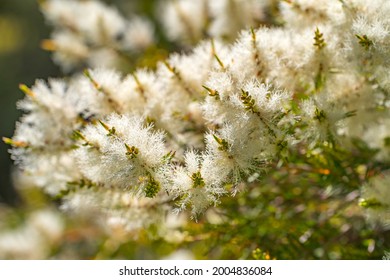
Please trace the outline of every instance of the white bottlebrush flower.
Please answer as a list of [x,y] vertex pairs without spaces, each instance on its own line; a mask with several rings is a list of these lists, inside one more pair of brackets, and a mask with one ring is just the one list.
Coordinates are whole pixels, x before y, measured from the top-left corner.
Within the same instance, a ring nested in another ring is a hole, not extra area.
[[225,192],[222,187],[212,185],[212,182],[207,182],[202,176],[202,156],[194,151],[187,151],[184,157],[184,166],[174,166],[164,170],[164,176],[165,178],[164,187],[169,194],[178,199],[176,211],[179,211],[191,207],[191,212],[193,217],[203,212],[209,206],[218,202],[218,197]]
[[42,45],[43,49],[55,51],[53,57],[54,62],[62,66],[63,69],[66,73],[75,68],[79,65],[81,61],[85,61],[90,54],[90,49],[83,40],[81,36],[68,31],[59,31],[53,33],[51,40],[47,40],[43,41]]
[[145,49],[150,46],[154,43],[154,27],[148,19],[141,17],[133,17],[129,22],[126,30],[124,34],[124,38],[120,40],[124,47],[122,48],[136,51],[140,51]]
[[371,85],[376,86],[376,97],[381,94],[383,99],[387,100],[387,93],[390,88],[390,82],[388,77],[389,65],[389,55],[390,37],[389,33],[390,25],[390,21],[387,15],[390,11],[390,2],[381,0],[370,2],[357,0],[347,4],[351,7],[353,12],[350,16],[350,21],[352,21],[349,32],[351,37],[348,41],[348,47],[351,51],[357,72],[365,78],[369,78]]
[[209,9],[212,20],[209,29],[208,33],[213,37],[234,39],[242,29],[253,28],[257,26],[259,22],[265,21],[266,14],[265,16],[267,6],[269,5],[271,1],[265,0],[260,1],[256,0],[217,0],[209,2]]
[[30,89],[23,85],[20,87],[26,94],[26,98],[18,103],[18,107],[28,113],[18,126],[15,136],[15,141],[27,142],[31,146],[51,146],[69,148],[70,141],[69,136],[75,127],[75,120],[78,116],[78,112],[73,106],[70,93],[65,82],[60,80],[52,80],[46,84],[43,80],[38,80],[34,86]]
[[[70,152],[66,152],[53,154],[51,152],[41,153],[26,153],[22,154],[23,158],[23,170],[16,172],[14,182],[17,188],[21,189],[38,187],[44,190],[44,192],[52,196],[58,195],[63,191],[68,190],[68,183],[71,182],[80,180],[82,176],[80,171],[74,163],[74,159]],[[22,150],[18,151],[22,153]]]
[[250,95],[254,102],[254,106],[256,106],[262,116],[267,120],[272,121],[272,117],[282,112],[287,109],[291,100],[291,96],[285,91],[278,89],[273,88],[272,84],[261,83],[257,80],[251,80],[243,86],[242,90]]
[[390,21],[387,15],[390,10],[390,3],[385,0],[372,1],[370,2],[359,0],[353,1],[347,1],[348,4],[355,13],[353,15],[353,21],[351,26],[353,34],[361,36],[365,36],[372,44],[375,49],[388,54],[387,48],[390,43],[389,31]]
[[172,40],[180,40],[183,42],[195,43],[200,40],[203,36],[207,22],[208,17],[207,8],[207,1],[203,0],[196,1],[186,0],[181,0],[177,1],[162,1],[158,10],[162,10],[161,14],[161,19],[168,37]]
[[[259,162],[266,161],[282,151],[285,147],[287,138],[281,125],[281,120],[287,115],[292,97],[287,91],[281,90],[270,84],[265,84],[256,79],[256,70],[249,80],[236,78],[236,80],[230,68],[223,72],[212,73],[206,84],[210,95],[203,106],[205,117],[210,123],[214,123],[222,128],[218,129],[221,138],[228,142],[232,153],[230,156],[236,161],[237,169],[241,172],[247,173],[254,162]],[[208,145],[214,143],[210,147],[215,146],[215,141],[207,141]],[[246,134],[246,138],[241,136]],[[222,87],[225,83],[226,88]]]
[[[202,42],[192,50],[189,54],[185,55],[174,54],[169,57],[167,61],[170,67],[172,67],[181,77],[185,85],[190,91],[191,98],[199,98],[201,93],[203,90],[202,86],[208,77],[210,70],[219,66],[218,61],[215,56],[217,55],[223,57],[230,51],[219,41],[215,40],[211,41],[207,40],[207,41]],[[171,71],[165,67],[159,71],[162,71],[160,75],[166,75],[172,79],[176,75]]]
[[106,115],[113,111],[116,112],[123,113],[122,102],[117,95],[118,88],[120,87],[122,82],[122,78],[121,74],[116,71],[112,70],[104,69],[98,68],[100,69],[91,70],[85,75],[88,77],[83,77],[83,82],[86,83],[84,91],[93,92],[97,97],[98,101],[97,103],[103,108],[101,108]]
[[[206,135],[206,152],[201,172],[206,181],[217,188],[229,184],[235,186],[250,174],[259,170],[263,164],[275,155],[275,149],[268,133],[263,131],[263,128],[259,125],[258,121],[253,118],[246,121],[244,118],[238,118],[238,122],[229,124],[225,123],[217,132],[213,132]],[[248,135],[243,139],[240,135]]]
[[73,78],[69,84],[69,92],[71,92],[70,97],[75,106],[83,118],[91,120],[104,117],[113,112],[123,113],[124,107],[122,104],[126,100],[122,100],[118,93],[118,91],[122,84],[123,77],[119,72],[102,68],[98,68],[93,70],[85,70],[83,75],[78,75]]
[[336,140],[338,132],[338,128],[342,125],[340,122],[345,116],[347,112],[343,112],[337,106],[337,105],[328,100],[324,100],[320,98],[315,98],[302,102],[301,107],[302,112],[301,121],[309,126],[305,129],[304,129],[302,137],[309,139],[321,140],[328,141],[332,141]]
[[102,120],[98,123],[89,125],[79,133],[80,144],[79,148],[75,150],[74,156],[80,169],[86,178],[92,181],[108,187],[127,189],[135,193],[142,191],[143,195],[153,197],[159,192],[159,182],[155,181],[155,174],[163,163],[163,158],[166,153],[163,139],[164,137],[163,133],[152,131],[152,126],[144,126],[142,119],[135,117],[122,116],[114,114]]
[[115,87],[115,93],[122,106],[124,111],[129,112],[152,119],[158,120],[163,109],[161,108],[163,105],[160,101],[159,96],[161,92],[157,84],[157,77],[154,73],[145,69],[141,69],[124,78],[122,83]]
[[[156,74],[158,78],[156,81],[160,91],[157,100],[152,104],[159,104],[163,106],[163,110],[158,109],[162,114],[156,119],[158,127],[166,129],[171,135],[175,135],[179,147],[198,148],[203,148],[203,143],[200,132],[204,131],[205,121],[200,113],[200,103],[204,97],[204,89],[202,86],[208,78],[209,71],[218,65],[214,52],[219,52],[223,53],[227,51],[220,42],[216,42],[207,41],[202,43],[190,53],[186,55],[173,54],[168,58],[166,62],[158,64]],[[182,154],[186,150],[181,148],[178,154]]]
[[18,107],[28,112],[22,118],[16,129],[12,142],[14,147],[11,151],[12,157],[16,162],[23,169],[24,175],[30,177],[30,181],[36,186],[44,188],[46,192],[54,195],[60,191],[66,189],[66,182],[79,177],[79,171],[73,166],[73,160],[70,155],[73,144],[71,137],[74,130],[80,126],[79,119],[80,112],[73,102],[72,94],[67,85],[64,81],[56,80],[50,80],[48,84],[42,81],[38,81],[30,90],[25,86],[20,86],[26,93],[26,98],[18,103]]
[[280,6],[283,19],[286,21],[286,26],[294,28],[299,28],[313,26],[318,26],[324,24],[339,25],[343,23],[345,19],[345,13],[343,9],[342,1],[334,0],[296,0],[292,1],[281,1]]
[[54,52],[54,60],[67,72],[80,67],[86,64],[93,67],[98,67],[117,66],[122,57],[127,51],[136,52],[143,50],[154,43],[154,32],[152,24],[144,18],[139,17],[135,17],[129,20],[123,18],[117,10],[98,1],[50,0],[42,3],[42,10],[44,15],[55,28],[51,40],[45,40],[43,44],[43,48]]
[[[261,81],[265,82],[269,81],[277,87],[281,87],[291,92],[308,90],[311,87],[315,92],[326,83],[331,84],[336,75],[329,73],[335,69],[340,69],[349,64],[345,58],[346,54],[342,52],[344,43],[340,41],[338,36],[331,35],[339,31],[328,26],[319,28],[315,27],[303,28],[293,32],[287,29],[268,29],[262,28],[257,30],[245,31],[241,33],[240,38],[232,47],[230,60],[234,62],[229,67],[232,77],[236,77],[239,81],[252,79],[255,77]],[[324,45],[317,46],[319,40]]]
[[239,31],[246,28],[259,26],[259,23],[266,22],[266,15],[271,5],[276,4],[271,0],[232,0],[196,1],[184,0],[174,1],[161,1],[161,8],[163,11],[161,19],[168,37],[172,40],[184,44],[194,44],[204,38],[210,37],[232,41],[236,38]]
[[51,0],[44,3],[42,9],[44,14],[50,22],[56,26],[70,30],[83,35],[90,44],[98,44],[103,42],[106,40],[113,40],[117,36],[123,33],[125,26],[125,21],[116,9],[109,7],[98,1]]

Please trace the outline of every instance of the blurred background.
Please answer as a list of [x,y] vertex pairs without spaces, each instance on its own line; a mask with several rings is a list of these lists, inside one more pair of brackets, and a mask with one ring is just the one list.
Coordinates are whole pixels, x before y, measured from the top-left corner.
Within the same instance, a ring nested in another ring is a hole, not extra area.
[[[21,114],[16,108],[16,102],[23,98],[23,94],[18,88],[19,82],[31,86],[35,80],[40,78],[55,77],[60,75],[59,69],[53,64],[50,58],[50,54],[40,49],[40,43],[42,39],[49,37],[50,28],[45,24],[44,19],[39,10],[38,4],[36,0],[25,0],[21,1],[9,0],[1,0],[0,3],[0,137],[12,137],[16,122]],[[13,205],[18,204],[18,198],[13,188],[11,179],[12,165],[9,155],[7,151],[9,147],[1,141],[0,146],[0,201]]]

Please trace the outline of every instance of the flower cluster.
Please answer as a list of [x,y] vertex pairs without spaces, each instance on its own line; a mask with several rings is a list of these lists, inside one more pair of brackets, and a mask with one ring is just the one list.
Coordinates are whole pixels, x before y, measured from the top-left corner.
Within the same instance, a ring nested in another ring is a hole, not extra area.
[[[38,81],[31,88],[20,86],[27,96],[18,105],[25,113],[18,124],[13,138],[4,140],[13,146],[11,154],[30,181],[61,201],[63,210],[79,212],[98,211],[108,224],[121,226],[131,231],[162,221],[167,212],[189,210],[193,218],[219,202],[222,196],[235,193],[253,181],[271,166],[279,167],[288,162],[290,152],[307,157],[325,148],[351,150],[358,139],[376,152],[375,160],[385,169],[390,158],[389,69],[390,22],[387,17],[390,7],[388,1],[338,0],[256,1],[223,0],[215,1],[170,1],[166,3],[163,22],[169,38],[188,44],[197,42],[204,37],[214,38],[200,42],[191,52],[171,54],[166,60],[158,62],[155,70],[139,69],[125,76],[115,70],[92,67],[106,65],[101,58],[141,49],[153,42],[152,28],[142,20],[125,21],[115,10],[94,1],[67,1],[54,0],[43,3],[44,13],[57,29],[51,41],[45,41],[44,47],[55,51],[55,59],[67,71],[78,65],[88,65],[93,68],[63,80]],[[384,204],[389,205],[389,185],[375,181],[372,188],[365,193],[370,202],[372,194]],[[223,39],[232,38],[243,28],[235,42],[229,45]],[[273,6],[278,8],[273,20],[267,19]],[[270,27],[252,28],[263,22]],[[384,220],[388,223],[388,212]]]
[[54,52],[54,61],[61,65],[64,71],[68,72],[74,68],[87,65],[94,67],[104,66],[109,67],[115,67],[119,62],[122,57],[127,57],[129,52],[138,52],[143,50],[154,43],[154,29],[152,23],[143,17],[135,16],[130,20],[123,18],[117,10],[102,3],[97,1],[57,0],[49,0],[42,3],[42,10],[49,23],[54,26],[54,31],[50,40],[43,41],[42,46],[45,49]]
[[258,1],[254,0],[218,0],[212,1],[202,0],[198,1],[184,0],[175,1],[171,0],[161,2],[161,9],[163,10],[161,20],[169,38],[182,44],[193,44],[206,37],[218,38],[226,40],[232,40],[236,38],[238,32],[245,28],[260,26],[262,24],[267,24],[271,21],[268,17],[272,14],[277,6],[277,1],[269,0]]

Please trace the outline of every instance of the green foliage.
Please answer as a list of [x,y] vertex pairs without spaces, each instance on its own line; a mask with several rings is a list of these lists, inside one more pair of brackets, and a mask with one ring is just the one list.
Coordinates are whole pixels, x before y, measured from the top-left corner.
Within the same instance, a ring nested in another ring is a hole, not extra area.
[[197,172],[192,174],[191,178],[193,182],[193,188],[202,187],[206,186],[205,185],[204,179],[202,177],[200,173],[201,172]]
[[319,50],[323,49],[326,45],[326,43],[322,33],[319,31],[318,26],[315,31],[315,34],[314,41],[313,45]]
[[146,186],[144,190],[145,194],[145,197],[150,198],[151,198],[155,197],[160,190],[161,189],[160,184],[151,177],[150,177]]
[[359,35],[357,34],[355,35],[359,41],[359,44],[364,48],[366,49],[364,50],[369,50],[369,49],[373,44],[373,42],[366,36],[368,35]]

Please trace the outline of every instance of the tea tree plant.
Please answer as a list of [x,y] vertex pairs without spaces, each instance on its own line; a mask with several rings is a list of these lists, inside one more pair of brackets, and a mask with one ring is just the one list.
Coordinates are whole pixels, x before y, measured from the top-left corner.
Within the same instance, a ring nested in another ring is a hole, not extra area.
[[[73,74],[63,79],[38,80],[33,86],[20,85],[26,96],[17,106],[26,113],[18,123],[13,138],[3,138],[11,147],[10,154],[20,169],[19,178],[40,189],[55,201],[67,219],[92,219],[97,244],[88,253],[100,258],[131,257],[161,257],[183,248],[189,248],[194,258],[253,258],[257,259],[342,258],[381,258],[389,247],[390,199],[389,169],[390,151],[389,84],[390,5],[389,1],[339,0],[244,1],[236,0],[201,1],[163,1],[159,4],[166,10],[162,19],[167,36],[163,39],[186,49],[183,53],[175,52],[162,60],[156,59],[154,69],[136,68],[136,57],[148,56],[147,48],[162,38],[161,30],[154,33],[152,21],[138,17],[126,20],[113,8],[96,1],[47,0],[42,3],[43,14],[54,27],[52,38],[43,42],[43,47],[53,52],[54,61]],[[60,243],[51,254],[60,257],[64,247]],[[83,257],[85,253],[81,250],[75,257]],[[74,16],[74,11],[87,16]],[[139,250],[147,248],[142,255]]]

